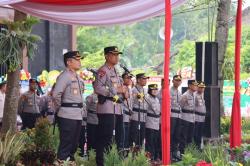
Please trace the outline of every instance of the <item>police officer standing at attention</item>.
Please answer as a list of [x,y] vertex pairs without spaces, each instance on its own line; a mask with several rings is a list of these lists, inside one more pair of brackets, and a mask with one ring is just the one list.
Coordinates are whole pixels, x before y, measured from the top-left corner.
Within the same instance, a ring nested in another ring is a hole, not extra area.
[[180,153],[183,154],[184,154],[184,150],[187,145],[191,143],[192,143],[194,134],[195,115],[195,108],[194,93],[197,89],[197,87],[198,83],[194,80],[188,80],[188,89],[181,97],[179,102],[182,109],[181,114],[181,126],[180,143],[179,147],[180,149]]
[[[86,97],[86,101],[87,115],[87,149],[88,151],[92,149],[96,150],[97,138],[97,133],[98,119],[96,111],[97,107],[98,100],[97,95],[97,94],[93,92],[92,94]],[[94,82],[93,83],[94,85]]]
[[146,121],[146,143],[145,145],[146,151],[150,152],[151,156],[151,159],[154,161],[159,158],[158,145],[158,141],[160,125],[160,118],[161,114],[160,105],[159,99],[155,96],[158,94],[158,85],[156,84],[151,84],[149,85],[148,86],[148,95],[146,98],[146,99],[148,103],[148,107]]
[[195,126],[194,141],[197,147],[197,148],[201,149],[201,142],[203,131],[203,127],[205,122],[206,110],[205,102],[204,97],[204,91],[206,86],[205,86],[204,82],[199,82],[197,92],[195,94]]
[[[87,122],[87,115],[86,104],[83,100],[83,105],[82,124],[81,128],[79,141],[80,155],[81,156],[83,157],[85,153],[85,143],[87,142],[86,138],[87,128],[86,130]],[[83,94],[85,89],[84,90],[85,86],[83,80],[81,80],[82,88],[84,89],[81,89],[82,93]],[[84,98],[84,97],[82,94],[82,98]]]
[[176,75],[174,76],[172,81],[173,85],[170,90],[171,100],[171,117],[170,122],[171,120],[171,150],[172,160],[177,160],[179,159],[177,155],[179,141],[179,137],[181,116],[181,108],[180,103],[181,93],[178,89],[182,82],[182,78],[180,75]]
[[30,129],[35,127],[36,120],[41,116],[41,109],[40,98],[37,94],[37,83],[38,83],[36,79],[30,79],[29,82],[29,91],[26,92],[20,96],[18,104],[18,112],[21,117],[23,125],[22,128],[22,130],[28,128]]
[[97,136],[98,140],[97,143],[96,160],[97,166],[103,166],[104,164],[103,156],[105,151],[109,149],[113,137],[114,142],[114,136],[118,147],[121,143],[121,136],[123,119],[121,105],[122,102],[119,96],[123,96],[125,93],[125,89],[122,84],[121,80],[116,71],[115,66],[119,61],[119,54],[123,54],[121,53],[116,46],[104,47],[104,51],[106,63],[100,68],[99,68],[96,80],[94,86],[95,93],[98,95],[97,116],[99,121],[97,131]]
[[80,77],[75,72],[81,68],[81,57],[78,51],[70,51],[64,54],[64,62],[66,69],[58,76],[53,94],[53,96],[58,118],[58,124],[60,135],[60,142],[57,156],[59,165],[69,158],[73,165],[74,155],[77,149],[78,145],[81,127],[83,114],[83,104],[82,93],[83,85],[81,82]]
[[123,142],[123,148],[128,149],[129,147],[129,135],[130,123],[130,119],[132,108],[132,104],[133,100],[132,95],[132,90],[130,86],[131,86],[132,82],[131,78],[133,77],[128,73],[124,73],[122,76],[124,85],[127,89],[125,90],[129,91],[127,93],[129,94],[128,98],[126,98],[123,102],[123,107],[122,105],[123,113],[123,123],[124,121],[123,128],[123,133],[122,140],[123,138],[122,144]]
[[147,92],[144,88],[145,85],[146,87],[148,77],[145,76],[145,73],[141,73],[136,75],[136,86],[132,89],[133,101],[133,108],[131,117],[130,130],[130,146],[137,145],[142,146],[145,136],[145,123],[148,106],[147,103],[144,98]]

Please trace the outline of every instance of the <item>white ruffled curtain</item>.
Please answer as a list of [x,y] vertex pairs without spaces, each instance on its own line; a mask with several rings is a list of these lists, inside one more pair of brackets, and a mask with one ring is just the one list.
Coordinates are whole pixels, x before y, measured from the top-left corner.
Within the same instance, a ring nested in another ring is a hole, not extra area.
[[[116,0],[103,3],[88,5],[59,5],[43,4],[31,2],[28,2],[24,0],[0,0],[0,5],[9,5],[16,9],[32,15],[43,19],[66,24],[91,25],[102,25],[123,24],[138,21],[157,16],[164,14],[165,10],[165,0]],[[171,0],[172,8],[174,8],[180,5],[187,0]]]

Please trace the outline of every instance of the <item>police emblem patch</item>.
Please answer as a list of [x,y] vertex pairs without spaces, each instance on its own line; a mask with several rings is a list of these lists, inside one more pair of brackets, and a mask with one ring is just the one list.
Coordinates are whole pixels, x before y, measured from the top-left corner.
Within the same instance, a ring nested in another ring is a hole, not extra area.
[[102,70],[101,69],[98,73],[99,76],[102,77],[106,74],[106,72]]

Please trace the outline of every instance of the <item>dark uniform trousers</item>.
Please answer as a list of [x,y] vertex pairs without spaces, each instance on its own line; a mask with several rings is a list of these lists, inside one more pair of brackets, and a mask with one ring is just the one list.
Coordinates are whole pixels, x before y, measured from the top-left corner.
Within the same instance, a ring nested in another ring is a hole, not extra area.
[[172,117],[170,118],[171,126],[171,151],[172,153],[177,152],[179,143],[180,126],[180,119],[178,118]]
[[98,125],[91,124],[87,123],[87,147],[88,151],[92,149],[96,150],[97,138],[96,140],[97,136],[97,127]]
[[35,124],[38,118],[41,117],[41,114],[35,113],[29,113],[23,112],[22,114],[21,112],[22,125],[23,123],[22,128],[22,130],[29,128],[30,129],[35,127]]
[[67,160],[68,156],[71,159],[69,160],[74,161],[74,153],[76,152],[78,145],[80,134],[81,127],[82,123],[82,120],[74,120],[58,117],[58,123],[60,135],[60,142],[57,157],[61,160]]
[[201,139],[203,135],[203,132],[204,122],[195,122],[194,137],[194,141],[196,145],[200,150],[201,148]]
[[124,122],[123,125],[122,141],[122,148],[129,148],[129,137],[130,127],[130,123],[128,122]]
[[79,144],[80,152],[80,156],[84,156],[84,148],[86,141],[86,135],[85,137],[86,133],[86,126],[81,126],[81,129],[79,139]]
[[188,144],[192,143],[194,135],[194,127],[195,123],[190,122],[183,120],[181,120],[180,137],[179,136],[180,143],[179,147],[181,155],[182,154],[184,154],[184,151]]
[[160,125],[158,135],[157,149],[158,155],[158,157],[161,161],[162,157],[162,147],[161,134],[161,123]]
[[149,151],[151,155],[151,159],[154,160],[155,160],[159,158],[158,145],[159,130],[157,130],[146,128],[146,137],[145,135],[146,139],[145,137],[146,141],[145,148],[148,153]]
[[134,142],[136,146],[137,145],[142,146],[145,136],[145,122],[140,122],[140,131],[139,128],[139,122],[137,121],[132,120],[130,123],[130,146],[134,146],[133,145]]
[[[99,123],[98,122],[97,131],[97,138],[98,138],[97,142],[96,161],[97,166],[104,166],[104,162],[103,155],[104,157],[104,152],[109,150],[110,146],[112,143],[112,141],[115,141],[119,149],[119,145],[121,145],[122,130],[123,116],[121,115],[106,114],[97,114]],[[113,136],[113,132],[114,124],[115,122],[115,140],[112,140]]]

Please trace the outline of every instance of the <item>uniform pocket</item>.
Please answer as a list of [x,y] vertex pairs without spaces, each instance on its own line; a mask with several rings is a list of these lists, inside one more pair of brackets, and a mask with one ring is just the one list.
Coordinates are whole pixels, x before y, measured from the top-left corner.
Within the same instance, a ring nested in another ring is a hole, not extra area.
[[78,95],[79,93],[79,86],[77,81],[73,81],[71,82],[70,91],[72,95]]
[[188,98],[188,102],[187,100],[189,106],[193,106],[194,102],[193,104],[193,100],[189,99]]

